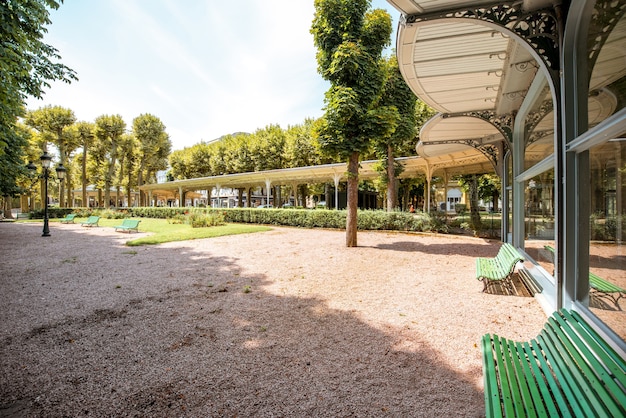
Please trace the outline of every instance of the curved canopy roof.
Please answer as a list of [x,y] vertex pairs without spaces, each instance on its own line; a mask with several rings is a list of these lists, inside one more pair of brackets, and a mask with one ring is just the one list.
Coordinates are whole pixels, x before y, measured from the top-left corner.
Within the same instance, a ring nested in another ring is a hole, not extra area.
[[[180,180],[163,183],[147,184],[140,186],[140,190],[148,192],[177,192],[180,188],[184,191],[205,190],[215,188],[231,188],[266,187],[268,182],[272,185],[285,185],[319,183],[331,183],[335,181],[346,181],[347,167],[345,163],[323,165],[232,174]],[[489,163],[472,155],[461,156],[457,159],[435,159],[429,162],[420,157],[407,157],[397,158],[396,162],[404,166],[404,170],[398,178],[411,178],[431,172],[433,168],[446,169],[449,174],[456,174],[489,171]],[[359,170],[359,180],[372,180],[377,178],[381,175],[375,168],[381,161],[375,160],[361,162]]]
[[[494,12],[484,2],[457,0],[387,0],[402,13],[397,36],[397,52],[400,69],[407,83],[417,96],[440,114],[425,125],[420,133],[420,141],[416,148],[419,155],[429,159],[433,157],[456,159],[470,154],[495,164],[494,157],[488,152],[493,144],[510,143],[511,119],[505,120],[508,115],[514,115],[522,105],[539,71],[540,66],[537,55],[517,37],[504,34],[501,28],[482,19],[468,18],[468,15]],[[525,0],[522,7],[526,11],[536,10],[551,5],[551,0]],[[551,113],[546,112],[540,126],[536,125],[535,129],[544,129],[549,135],[553,128]],[[548,89],[542,89],[539,94],[538,102],[542,102],[551,95]]]

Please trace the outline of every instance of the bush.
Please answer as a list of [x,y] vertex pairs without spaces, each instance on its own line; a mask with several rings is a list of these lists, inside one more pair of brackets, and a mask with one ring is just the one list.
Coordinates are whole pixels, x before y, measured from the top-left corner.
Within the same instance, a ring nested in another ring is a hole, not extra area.
[[[228,222],[233,223],[249,223],[288,226],[307,228],[320,228],[345,229],[347,210],[314,210],[298,208],[272,209],[242,208],[233,208],[225,209],[221,208],[157,207],[133,207],[131,208],[106,209],[78,208],[49,208],[50,217],[63,217],[68,213],[74,213],[79,217],[86,217],[94,215],[110,219],[119,219],[129,217],[139,217],[165,219],[172,223],[188,223],[194,227],[200,227],[220,225]],[[413,214],[406,212],[388,212],[380,210],[358,210],[357,229],[362,230],[432,231],[437,232],[449,232],[444,218],[439,219],[437,214],[430,215],[422,213],[418,214]],[[39,214],[39,218],[43,218],[43,211],[35,211],[33,217]]]
[[188,222],[193,228],[206,227],[225,225],[224,216],[221,212],[213,211],[209,213],[205,211],[201,210],[193,210],[188,216]]

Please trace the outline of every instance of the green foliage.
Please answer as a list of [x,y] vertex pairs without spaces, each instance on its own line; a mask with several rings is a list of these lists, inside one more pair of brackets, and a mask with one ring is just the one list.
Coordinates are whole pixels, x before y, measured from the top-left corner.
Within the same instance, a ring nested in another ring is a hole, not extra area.
[[41,98],[46,87],[50,87],[50,82],[57,80],[69,82],[77,79],[74,70],[54,61],[61,58],[55,48],[42,42],[43,36],[47,30],[45,26],[51,23],[48,8],[55,9],[59,8],[59,2],[52,0],[2,0],[0,4],[0,146],[0,156],[8,145],[13,145],[15,134],[13,130],[18,118],[23,116],[25,100],[29,96]]
[[315,14],[311,29],[317,49],[318,73],[332,85],[325,95],[324,115],[316,126],[316,133],[324,154],[340,157],[344,161],[348,161],[348,178],[347,195],[348,217],[346,221],[346,246],[356,246],[358,169],[360,155],[369,150],[371,138],[388,135],[393,130],[397,112],[386,106],[381,106],[380,98],[385,76],[385,65],[381,55],[384,47],[390,43],[391,27],[391,18],[387,12],[380,10],[366,12],[370,5],[370,0],[315,0]]
[[[156,173],[156,171],[166,169],[168,165],[167,159],[171,152],[172,145],[168,135],[165,130],[165,126],[158,117],[150,114],[142,114],[133,120],[132,126],[133,136],[135,141],[131,142],[135,145],[128,149],[124,155],[133,156],[136,152],[136,157],[131,162],[135,164],[128,164],[127,171],[130,177],[133,171],[137,172],[137,184],[141,187],[150,177],[151,173]],[[146,203],[141,196],[142,204]],[[132,186],[129,181],[128,187]]]
[[211,211],[207,212],[203,210],[192,210],[188,217],[188,221],[190,225],[194,228],[205,227],[210,227],[217,226],[225,224],[223,212],[219,211]]

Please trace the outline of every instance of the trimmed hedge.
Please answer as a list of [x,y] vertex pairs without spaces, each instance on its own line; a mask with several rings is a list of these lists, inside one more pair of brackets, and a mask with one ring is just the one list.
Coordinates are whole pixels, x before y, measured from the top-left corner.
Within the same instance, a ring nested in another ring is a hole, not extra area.
[[[63,217],[67,213],[75,213],[80,217],[95,215],[110,219],[118,219],[128,217],[137,217],[169,219],[182,215],[205,213],[209,215],[221,214],[225,222],[238,223],[248,223],[313,228],[345,229],[347,212],[343,210],[277,209],[238,208],[221,209],[217,208],[163,207],[135,207],[131,208],[107,209],[73,208],[56,208],[53,215],[52,208],[49,209],[50,217]],[[358,230],[386,230],[448,232],[448,228],[444,221],[424,213],[414,214],[403,212],[387,212],[379,210],[358,210],[357,226]]]

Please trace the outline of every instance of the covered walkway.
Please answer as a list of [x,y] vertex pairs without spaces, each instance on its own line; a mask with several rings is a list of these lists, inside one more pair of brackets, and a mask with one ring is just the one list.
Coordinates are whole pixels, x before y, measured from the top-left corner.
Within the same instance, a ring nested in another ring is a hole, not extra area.
[[[149,194],[149,200],[152,201],[152,196],[160,193],[180,197],[191,191],[227,188],[247,190],[253,187],[263,187],[269,192],[272,186],[281,185],[292,186],[292,190],[296,190],[299,184],[333,183],[337,194],[338,185],[346,180],[346,163],[341,163],[323,165],[241,173],[190,179],[178,180],[169,182],[143,185],[139,189]],[[422,175],[427,175],[427,181],[430,182],[434,168],[441,169],[449,176],[469,172],[482,173],[492,171],[492,167],[486,157],[473,155],[460,155],[453,158],[427,160],[421,157],[405,157],[397,158],[396,162],[403,165],[404,171],[400,174],[399,178],[412,178]],[[359,180],[372,180],[378,178],[381,173],[374,168],[381,162],[375,160],[361,162],[359,173]],[[426,196],[427,202],[430,202],[430,196]],[[335,195],[335,204],[339,201]]]
[[[569,1],[531,0],[490,3],[462,0],[387,0],[401,12],[396,47],[399,65],[406,81],[417,96],[440,113],[424,126],[416,149],[425,162],[454,160],[460,157],[487,158],[503,181],[503,237],[526,253],[530,262],[525,263],[528,274],[544,288],[538,299],[547,313],[562,307],[576,310],[589,320],[626,355],[626,343],[613,332],[626,319],[620,307],[606,305],[599,307],[592,303],[589,275],[593,274],[626,289],[626,260],[622,257],[626,235],[626,183],[623,179],[626,166],[626,1]],[[555,246],[555,258],[546,257],[545,246]],[[610,253],[598,257],[599,246]]]

